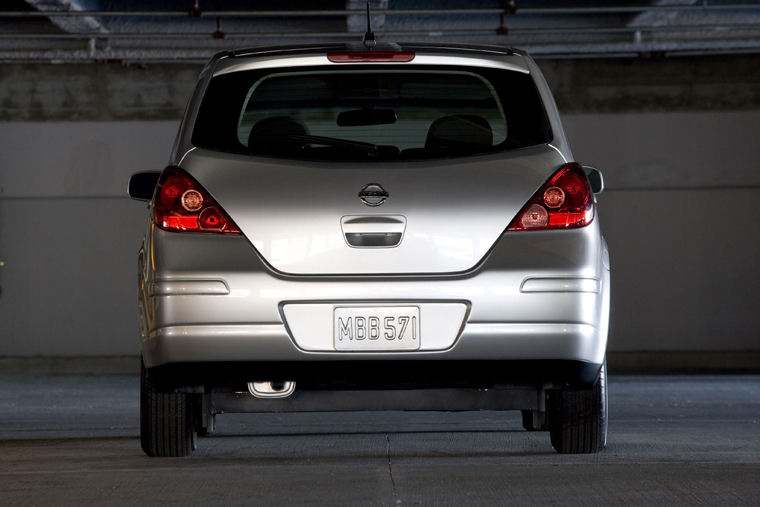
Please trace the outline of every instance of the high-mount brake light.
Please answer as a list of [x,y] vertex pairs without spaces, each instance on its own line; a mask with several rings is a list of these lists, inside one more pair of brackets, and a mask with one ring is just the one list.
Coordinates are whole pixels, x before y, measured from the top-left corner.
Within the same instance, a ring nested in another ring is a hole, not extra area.
[[413,60],[415,56],[414,51],[344,51],[342,52],[333,52],[327,53],[327,57],[331,62],[336,63],[369,62],[408,62]]
[[165,169],[158,182],[155,200],[153,204],[153,218],[156,225],[163,230],[178,232],[200,232],[240,234],[240,230],[229,217],[200,185],[189,175],[179,167],[170,166]]
[[511,231],[532,230],[563,229],[582,227],[591,223],[594,217],[594,199],[587,177],[581,166],[576,163],[568,163],[558,170],[534,195],[523,208],[507,229]]

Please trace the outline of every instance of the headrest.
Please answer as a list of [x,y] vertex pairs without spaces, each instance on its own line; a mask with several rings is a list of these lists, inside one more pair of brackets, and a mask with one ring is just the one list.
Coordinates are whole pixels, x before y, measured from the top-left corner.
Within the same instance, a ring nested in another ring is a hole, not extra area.
[[493,136],[491,128],[487,120],[479,115],[451,115],[436,119],[429,128],[425,145],[426,149],[452,149],[457,150],[490,147],[493,143]]
[[288,136],[307,135],[308,132],[305,126],[299,121],[287,116],[278,116],[261,119],[252,128],[249,134],[248,143],[249,150],[259,153],[266,153],[279,151],[290,148],[296,148],[303,145],[303,141],[295,140],[285,138]]

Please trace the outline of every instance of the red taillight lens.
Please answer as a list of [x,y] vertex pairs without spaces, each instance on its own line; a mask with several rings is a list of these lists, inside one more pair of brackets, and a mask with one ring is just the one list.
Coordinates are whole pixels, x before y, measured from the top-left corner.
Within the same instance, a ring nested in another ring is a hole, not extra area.
[[327,57],[331,62],[336,63],[367,62],[408,62],[414,59],[415,53],[411,51],[349,51],[347,52],[335,52],[327,53]]
[[564,229],[587,226],[594,219],[594,204],[593,195],[585,173],[580,165],[576,163],[568,163],[561,168],[529,201],[506,230],[512,231],[529,230]]
[[165,169],[159,180],[153,205],[153,216],[155,224],[161,229],[176,232],[203,232],[240,234],[240,231],[228,216],[202,187],[191,177],[179,167],[170,166]]

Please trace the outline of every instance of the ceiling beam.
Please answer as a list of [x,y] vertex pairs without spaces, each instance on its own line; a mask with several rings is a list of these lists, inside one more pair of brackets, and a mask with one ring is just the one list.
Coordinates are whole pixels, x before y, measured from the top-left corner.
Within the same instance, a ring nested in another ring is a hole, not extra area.
[[52,23],[68,33],[108,33],[108,31],[97,18],[90,16],[56,16],[54,12],[61,11],[86,11],[88,6],[83,6],[81,1],[77,0],[25,0],[28,5],[42,12],[49,13],[49,18]]

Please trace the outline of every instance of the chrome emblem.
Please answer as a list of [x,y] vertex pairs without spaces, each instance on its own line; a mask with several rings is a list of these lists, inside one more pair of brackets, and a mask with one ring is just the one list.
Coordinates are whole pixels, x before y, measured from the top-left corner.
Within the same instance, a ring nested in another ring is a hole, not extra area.
[[383,204],[389,196],[389,194],[381,185],[374,183],[370,183],[365,186],[358,194],[361,201],[367,206],[376,207]]

